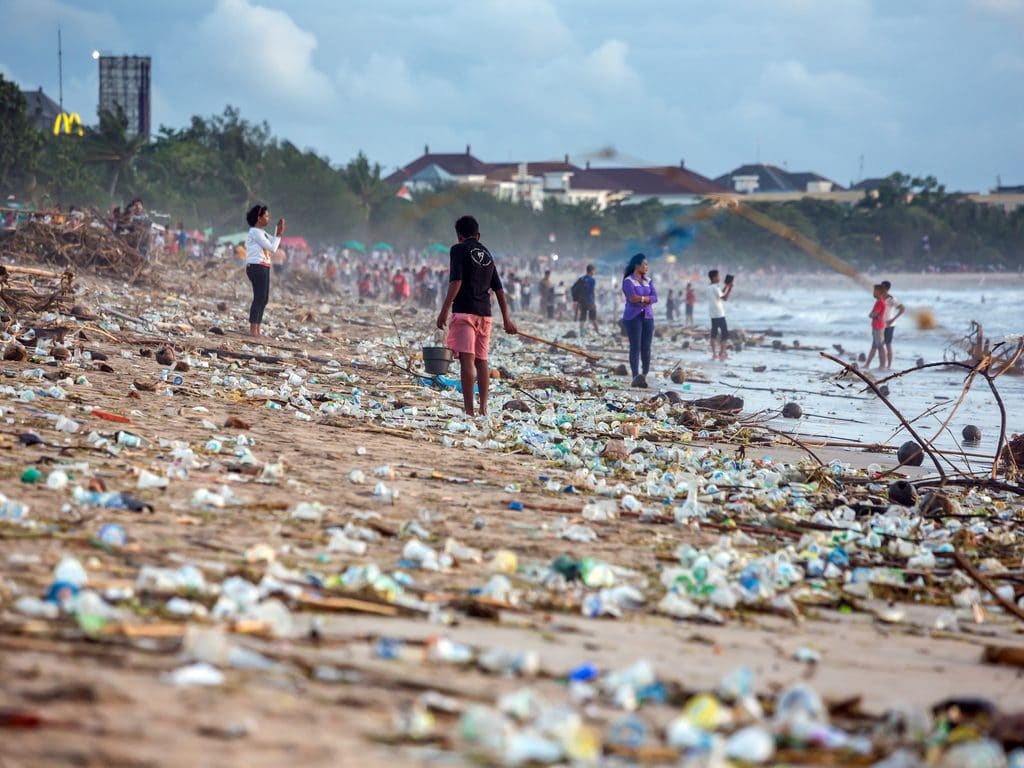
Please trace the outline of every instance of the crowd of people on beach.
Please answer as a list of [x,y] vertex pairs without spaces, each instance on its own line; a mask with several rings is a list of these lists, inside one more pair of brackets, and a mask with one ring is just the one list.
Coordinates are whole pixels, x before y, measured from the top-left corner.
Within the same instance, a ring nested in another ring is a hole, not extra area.
[[[631,387],[646,388],[651,368],[656,305],[664,304],[660,313],[669,324],[677,323],[682,308],[684,327],[695,328],[699,291],[704,290],[711,360],[727,361],[731,341],[725,308],[735,285],[733,275],[721,276],[718,269],[660,261],[660,284],[669,288],[661,299],[646,254],[637,253],[630,259],[621,278],[613,274],[598,275],[597,266],[550,255],[525,256],[503,253],[497,260],[481,242],[479,232],[466,234],[459,226],[479,229],[471,216],[456,226],[458,242],[450,251],[448,265],[439,264],[436,254],[418,250],[373,249],[369,252],[347,247],[286,247],[282,242],[286,224],[281,219],[273,237],[263,229],[269,222],[268,206],[253,206],[246,215],[249,229],[244,242],[214,244],[179,222],[175,228],[151,225],[142,200],[136,197],[123,207],[111,206],[106,223],[112,231],[154,261],[165,253],[197,259],[237,259],[253,289],[249,315],[250,333],[262,338],[263,316],[270,299],[271,276],[293,271],[316,275],[326,290],[352,293],[357,301],[414,305],[429,310],[447,306],[454,316],[467,314],[465,291],[476,291],[473,305],[482,312],[493,294],[508,319],[512,312],[534,312],[547,321],[570,321],[578,324],[577,337],[601,333],[603,317],[610,333],[619,333],[628,341]],[[906,309],[891,294],[891,282],[874,285],[870,321],[870,348],[865,363],[869,369],[877,356],[880,371],[892,368],[894,327]],[[471,280],[451,295],[460,274],[475,275],[479,264],[466,265],[463,252],[482,254],[494,277],[494,284],[477,285]],[[82,220],[81,212],[48,212],[48,220],[74,227]],[[450,345],[461,357],[468,356],[465,324],[460,321],[460,332],[450,338]],[[758,284],[765,288],[781,278],[769,270],[758,275]],[[474,369],[480,369],[486,362],[486,351],[474,346]],[[477,243],[477,250],[458,247],[472,240]],[[564,276],[577,272],[575,282]],[[489,342],[489,326],[483,338]]]
[[[635,253],[626,266],[620,282],[614,277],[599,281],[596,265],[588,263],[571,287],[557,277],[547,259],[502,258],[504,278],[499,273],[497,260],[482,242],[478,224],[472,216],[463,216],[454,223],[458,242],[450,248],[448,269],[428,264],[422,253],[385,251],[356,255],[345,249],[305,253],[297,259],[282,252],[283,218],[272,237],[263,229],[269,222],[269,208],[259,205],[248,211],[249,233],[244,247],[238,245],[237,256],[244,260],[253,295],[249,317],[251,334],[260,338],[263,314],[269,300],[270,274],[290,269],[318,271],[329,285],[354,286],[357,300],[403,304],[411,301],[425,308],[435,308],[443,295],[436,327],[448,330],[447,345],[460,360],[466,412],[474,414],[473,387],[479,392],[479,414],[487,414],[487,363],[490,338],[492,297],[498,302],[506,332],[516,334],[512,312],[534,311],[550,321],[569,320],[570,310],[581,339],[590,331],[601,333],[600,317],[611,314],[617,304],[623,308],[616,324],[627,340],[631,387],[646,388],[651,368],[656,306],[660,300],[646,253]],[[866,362],[869,368],[877,352],[880,369],[887,370],[892,366],[894,325],[906,310],[890,293],[891,284],[887,281],[874,286],[874,302],[870,314],[871,346]],[[709,268],[705,287],[711,360],[727,361],[731,342],[725,307],[736,283],[733,275]],[[675,323],[681,303],[685,309],[685,326],[694,327],[698,292],[691,278],[682,289],[670,288],[665,299],[665,319]]]

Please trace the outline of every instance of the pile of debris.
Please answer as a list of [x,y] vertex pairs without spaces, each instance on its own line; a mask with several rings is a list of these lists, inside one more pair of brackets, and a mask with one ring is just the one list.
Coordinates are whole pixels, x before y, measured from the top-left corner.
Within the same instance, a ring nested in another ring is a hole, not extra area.
[[74,276],[70,269],[61,273],[10,265],[0,265],[0,302],[5,313],[11,316],[16,316],[25,312],[32,313],[61,310],[69,306],[74,295]]
[[75,227],[65,223],[52,223],[40,218],[34,218],[19,226],[12,235],[0,242],[0,257],[20,262],[31,261],[69,269],[88,270],[132,282],[138,279],[146,264],[145,256],[116,234],[96,214],[85,214],[83,219],[74,218]]

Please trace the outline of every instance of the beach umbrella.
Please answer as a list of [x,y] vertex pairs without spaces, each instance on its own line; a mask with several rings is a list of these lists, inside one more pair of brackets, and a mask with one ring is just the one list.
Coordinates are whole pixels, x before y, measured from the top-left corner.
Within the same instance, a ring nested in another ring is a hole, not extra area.
[[361,252],[365,252],[366,246],[362,242],[355,240],[349,240],[342,243],[341,247],[346,249],[355,250]]
[[382,251],[394,251],[394,247],[390,244],[386,242],[381,241],[373,244],[372,249]]
[[243,232],[238,232],[221,236],[217,238],[217,243],[219,244],[243,242],[247,239],[248,231],[241,231]]
[[450,249],[449,247],[438,243],[434,243],[429,245],[426,250],[431,253],[449,253]]
[[307,241],[301,236],[291,236],[287,237],[282,237],[281,244],[289,248],[294,248],[306,251],[310,251],[311,249]]

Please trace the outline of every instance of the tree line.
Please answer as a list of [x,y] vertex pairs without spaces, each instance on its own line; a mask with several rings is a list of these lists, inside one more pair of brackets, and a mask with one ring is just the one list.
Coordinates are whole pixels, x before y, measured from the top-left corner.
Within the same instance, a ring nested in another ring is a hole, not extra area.
[[[185,128],[161,127],[153,138],[129,137],[124,114],[104,112],[84,136],[56,136],[36,130],[21,91],[0,75],[0,190],[42,207],[74,205],[106,210],[111,204],[139,196],[151,211],[165,213],[171,226],[182,220],[188,228],[212,229],[219,234],[245,229],[243,213],[253,201],[265,202],[289,220],[289,231],[324,246],[355,238],[368,243],[384,240],[400,248],[452,241],[452,220],[470,210],[495,250],[522,254],[561,253],[582,260],[628,257],[630,250],[679,253],[686,262],[742,264],[772,263],[789,268],[814,267],[813,261],[786,241],[726,212],[709,218],[699,211],[653,202],[613,205],[601,212],[592,204],[569,205],[547,200],[542,211],[458,185],[417,193],[413,203],[396,197],[396,189],[384,181],[381,166],[360,153],[344,165],[273,135],[268,124],[248,121],[233,106],[211,117],[194,116]],[[1017,269],[1024,263],[1024,208],[1008,213],[949,192],[933,177],[918,178],[895,172],[857,205],[849,206],[807,198],[785,203],[756,203],[752,206],[856,265],[893,269],[961,264]]]

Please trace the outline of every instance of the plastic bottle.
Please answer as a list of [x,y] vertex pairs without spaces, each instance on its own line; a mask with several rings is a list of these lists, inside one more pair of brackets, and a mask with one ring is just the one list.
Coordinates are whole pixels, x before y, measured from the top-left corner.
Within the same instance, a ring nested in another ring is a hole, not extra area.
[[14,606],[17,611],[33,618],[54,619],[58,618],[60,609],[58,605],[51,601],[44,600],[31,596],[22,596],[16,601]]
[[466,664],[472,661],[474,656],[472,648],[466,645],[454,642],[444,637],[433,637],[428,639],[425,648],[425,656],[430,661],[458,664]]
[[29,516],[29,507],[25,504],[8,499],[0,493],[0,520],[7,522],[20,522]]
[[132,500],[123,493],[114,491],[101,492],[95,491],[88,491],[80,487],[76,487],[73,492],[72,497],[75,502],[89,505],[112,509],[133,509]]
[[523,651],[519,652],[495,648],[483,652],[477,659],[478,666],[485,671],[495,674],[513,674],[528,677],[536,675],[540,668],[540,657],[535,651]]
[[63,582],[71,584],[79,588],[83,587],[88,582],[88,576],[84,568],[78,559],[70,556],[64,556],[55,568],[53,574],[53,580],[56,582]]
[[434,549],[424,544],[417,539],[411,539],[405,545],[402,552],[402,559],[414,563],[417,567],[427,570],[435,571],[440,570],[437,553]]
[[586,557],[580,560],[579,564],[580,576],[581,580],[586,586],[594,588],[601,587],[610,587],[614,585],[616,580],[614,572],[608,564],[594,558]]
[[333,530],[328,545],[328,550],[330,551],[348,555],[361,556],[365,555],[367,551],[367,542],[354,540],[347,537],[343,531],[339,530]]
[[697,477],[693,477],[688,480],[687,487],[687,495],[683,505],[675,509],[675,521],[677,525],[682,525],[689,519],[703,517],[703,511],[699,501],[699,487]]
[[141,445],[142,439],[138,436],[125,431],[119,431],[117,434],[117,444],[128,448],[138,447]]

